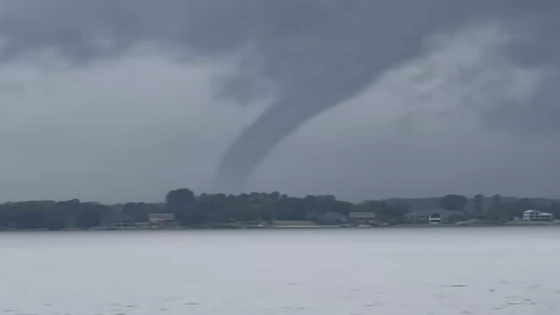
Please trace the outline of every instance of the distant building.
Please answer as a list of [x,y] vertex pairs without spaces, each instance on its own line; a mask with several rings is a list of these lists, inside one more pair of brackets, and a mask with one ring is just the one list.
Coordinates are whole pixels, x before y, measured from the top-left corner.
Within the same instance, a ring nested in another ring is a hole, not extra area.
[[410,223],[423,224],[421,223],[431,224],[448,223],[457,222],[466,219],[466,215],[461,211],[457,211],[441,209],[433,209],[431,210],[417,211],[406,214],[404,218],[406,223]]
[[428,216],[428,222],[431,224],[437,224],[442,223],[443,218],[441,217],[443,216],[439,213],[433,213]]
[[125,228],[134,226],[134,221],[132,217],[121,212],[112,212],[112,213],[105,217],[103,221],[103,225],[107,228],[113,228],[117,229],[121,228]]
[[528,210],[523,212],[523,220],[528,222],[543,221],[554,221],[554,215],[550,213],[538,211],[539,210]]
[[151,226],[158,227],[175,226],[176,224],[175,218],[175,214],[171,213],[150,213],[149,216],[149,222]]
[[350,212],[348,218],[349,222],[354,225],[360,225],[362,224],[367,225],[374,224],[375,222],[375,213],[373,212]]
[[329,211],[321,215],[315,216],[312,220],[321,224],[342,224],[347,222],[348,221],[348,217],[346,215],[336,212]]

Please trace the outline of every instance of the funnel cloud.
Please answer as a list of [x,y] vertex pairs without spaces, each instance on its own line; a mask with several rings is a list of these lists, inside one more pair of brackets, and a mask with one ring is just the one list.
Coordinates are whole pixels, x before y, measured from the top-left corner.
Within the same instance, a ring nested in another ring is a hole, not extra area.
[[[226,192],[240,191],[252,173],[279,143],[313,118],[327,110],[351,100],[372,85],[385,73],[424,54],[427,40],[439,34],[448,34],[482,23],[495,23],[508,30],[512,38],[501,46],[503,57],[522,67],[543,69],[547,74],[536,97],[528,100],[532,105],[516,104],[510,112],[503,111],[500,106],[482,111],[483,121],[494,121],[497,116],[502,119],[498,127],[518,131],[518,117],[527,117],[538,126],[531,131],[556,132],[559,127],[552,118],[559,114],[557,86],[560,61],[560,41],[558,37],[560,2],[553,0],[470,0],[268,0],[170,0],[157,2],[150,0],[47,0],[41,1],[19,0],[0,0],[0,58],[4,62],[29,56],[42,51],[52,51],[70,60],[75,66],[88,65],[98,60],[119,58],[137,46],[151,45],[178,53],[186,60],[224,58],[243,51],[247,60],[254,60],[260,70],[252,76],[244,79],[256,84],[265,78],[275,85],[276,98],[267,110],[242,132],[223,157],[217,171],[214,190]],[[229,88],[228,96],[242,100],[248,97],[240,90]]]

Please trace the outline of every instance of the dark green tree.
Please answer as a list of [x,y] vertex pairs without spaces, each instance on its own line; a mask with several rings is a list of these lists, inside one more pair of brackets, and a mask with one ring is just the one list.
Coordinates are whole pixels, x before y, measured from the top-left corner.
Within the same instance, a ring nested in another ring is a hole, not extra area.
[[166,197],[166,202],[168,207],[177,208],[184,207],[191,204],[195,199],[194,192],[186,188],[182,188],[184,189],[173,190],[168,193]]
[[13,209],[13,205],[11,204],[2,204],[4,205],[0,205],[0,229],[4,229],[13,228],[15,225],[15,213]]
[[214,223],[224,223],[232,221],[231,213],[226,208],[235,201],[235,197],[231,196],[227,196],[224,194],[214,194],[216,195],[202,194],[196,202],[195,208],[197,209],[207,217],[204,219],[210,221]]
[[53,229],[60,229],[65,227],[64,213],[61,210],[57,203],[53,201],[31,201],[27,202],[22,202],[13,204],[15,213],[14,222],[16,227],[20,229],[42,229],[46,228]]
[[39,211],[35,209],[28,209],[30,210],[25,209],[25,210],[18,211],[17,216],[16,214],[15,220],[16,226],[20,229],[38,229],[47,227],[45,215]]
[[494,208],[499,208],[501,206],[501,202],[502,198],[501,195],[497,194],[492,197],[492,203],[491,207]]
[[75,216],[75,226],[83,229],[87,229],[95,227],[101,226],[103,219],[111,213],[111,210],[106,206],[96,203],[91,203],[81,203],[77,208],[77,212]]
[[195,203],[196,199],[194,194],[190,189],[182,188],[184,189],[173,190],[168,193],[166,197],[166,211],[170,212],[175,214],[179,222],[184,225],[195,225],[203,223],[206,219],[205,213],[201,211],[201,209],[197,208]]
[[446,196],[441,199],[439,205],[442,209],[449,210],[457,210],[462,211],[466,205],[467,203],[467,199],[465,196],[459,195],[451,194]]
[[160,209],[157,205],[145,203],[126,203],[123,208],[123,213],[131,217],[134,222],[145,222],[149,221],[149,217],[150,213],[156,213],[160,211]]
[[477,194],[474,198],[474,209],[473,214],[477,217],[481,217],[485,216],[484,205],[484,196],[481,194]]
[[496,220],[502,221],[506,221],[509,219],[509,215],[504,207],[502,203],[502,199],[501,195],[497,194],[492,197],[492,199],[491,204],[488,210],[488,217],[493,219]]
[[556,219],[560,218],[560,202],[556,201],[550,203],[548,207],[547,206],[546,211],[553,214]]

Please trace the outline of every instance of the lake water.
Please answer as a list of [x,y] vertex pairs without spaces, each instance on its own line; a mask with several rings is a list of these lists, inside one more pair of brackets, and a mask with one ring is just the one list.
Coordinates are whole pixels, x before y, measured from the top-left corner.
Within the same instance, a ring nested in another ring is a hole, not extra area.
[[351,315],[355,314],[442,315],[461,314],[560,315],[560,227],[487,227],[483,228],[404,228],[382,229],[284,230],[102,232],[0,233],[0,314],[71,314],[201,314],[250,314]]

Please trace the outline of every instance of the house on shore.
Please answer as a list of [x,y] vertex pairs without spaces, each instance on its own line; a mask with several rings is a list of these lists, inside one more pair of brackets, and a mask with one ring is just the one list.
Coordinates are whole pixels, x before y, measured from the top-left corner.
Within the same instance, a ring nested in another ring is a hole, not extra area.
[[149,223],[151,227],[158,228],[169,227],[173,227],[177,226],[176,217],[175,219],[175,214],[171,213],[150,213],[149,216]]
[[406,223],[417,224],[430,224],[451,223],[458,222],[466,219],[466,215],[461,211],[440,209],[432,209],[428,210],[416,211],[406,214],[404,218]]
[[345,223],[348,221],[348,217],[344,214],[338,212],[328,211],[326,212],[321,214],[315,213],[311,213],[307,215],[306,220],[322,225],[340,225]]
[[550,213],[538,211],[539,210],[527,210],[523,212],[523,221],[530,222],[554,221],[554,215]]
[[375,224],[375,213],[373,212],[350,212],[348,218],[349,223],[356,226],[359,225],[371,225]]
[[346,223],[348,221],[348,217],[345,215],[341,213],[329,211],[325,213],[324,214],[313,217],[312,220],[320,224],[333,225]]
[[133,227],[135,224],[134,219],[129,215],[125,214],[121,212],[112,212],[104,218],[103,219],[102,226],[106,228],[113,229],[117,229]]

